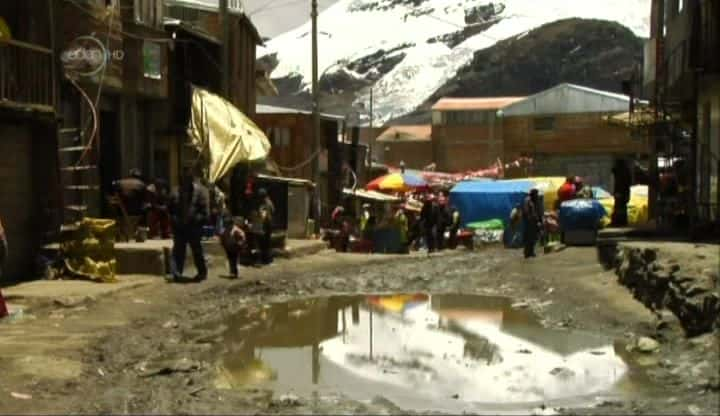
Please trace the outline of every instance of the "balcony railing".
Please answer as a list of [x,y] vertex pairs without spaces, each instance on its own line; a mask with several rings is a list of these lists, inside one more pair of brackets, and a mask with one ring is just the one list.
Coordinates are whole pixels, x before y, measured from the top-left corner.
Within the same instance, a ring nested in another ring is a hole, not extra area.
[[54,86],[53,55],[51,50],[40,46],[15,40],[0,40],[0,102],[7,101],[22,105],[36,105],[50,107],[54,106]]

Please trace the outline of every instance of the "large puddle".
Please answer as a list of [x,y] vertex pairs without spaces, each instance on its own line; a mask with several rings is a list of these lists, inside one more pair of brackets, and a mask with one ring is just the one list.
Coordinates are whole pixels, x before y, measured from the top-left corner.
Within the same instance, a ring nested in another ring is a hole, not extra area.
[[225,388],[267,387],[280,394],[290,392],[304,397],[317,393],[341,393],[357,400],[368,400],[381,395],[407,410],[497,412],[531,408],[543,403],[549,405],[589,405],[597,396],[616,393],[627,377],[630,368],[617,353],[613,341],[585,333],[545,329],[529,311],[512,309],[510,299],[478,296],[409,294],[411,295],[340,296],[293,301],[244,310],[229,321],[224,344],[226,351],[221,360],[217,384]]

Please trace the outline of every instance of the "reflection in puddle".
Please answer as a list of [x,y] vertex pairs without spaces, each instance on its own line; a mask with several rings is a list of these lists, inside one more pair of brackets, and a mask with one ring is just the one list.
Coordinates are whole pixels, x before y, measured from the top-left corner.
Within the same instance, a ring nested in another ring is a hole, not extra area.
[[218,383],[221,387],[266,386],[278,392],[294,391],[299,394],[309,394],[315,391],[341,392],[360,401],[382,395],[406,409],[429,410],[459,410],[474,404],[515,405],[577,398],[610,391],[629,369],[608,340],[581,333],[544,329],[529,312],[512,309],[510,299],[462,295],[416,295],[384,296],[339,296],[268,305],[254,310],[247,310],[234,317],[225,336],[227,352],[223,355]]

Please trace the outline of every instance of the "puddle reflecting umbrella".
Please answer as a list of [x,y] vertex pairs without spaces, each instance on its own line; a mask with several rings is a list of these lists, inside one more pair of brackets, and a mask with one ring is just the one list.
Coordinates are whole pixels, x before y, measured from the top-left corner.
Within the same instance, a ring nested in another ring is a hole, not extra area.
[[368,302],[385,310],[392,312],[404,312],[410,309],[427,304],[429,297],[423,294],[416,294],[412,295],[404,295],[382,296],[368,296]]

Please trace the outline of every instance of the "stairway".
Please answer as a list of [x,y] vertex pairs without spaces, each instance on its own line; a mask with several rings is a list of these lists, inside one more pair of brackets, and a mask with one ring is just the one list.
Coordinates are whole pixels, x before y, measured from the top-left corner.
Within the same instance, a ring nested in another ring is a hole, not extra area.
[[[92,208],[100,201],[97,166],[91,163],[96,159],[93,148],[88,150],[89,143],[78,127],[59,128],[58,150],[59,152],[60,184],[62,188],[63,218],[62,229],[71,229],[73,224],[85,217]],[[87,152],[82,161],[79,159]]]

